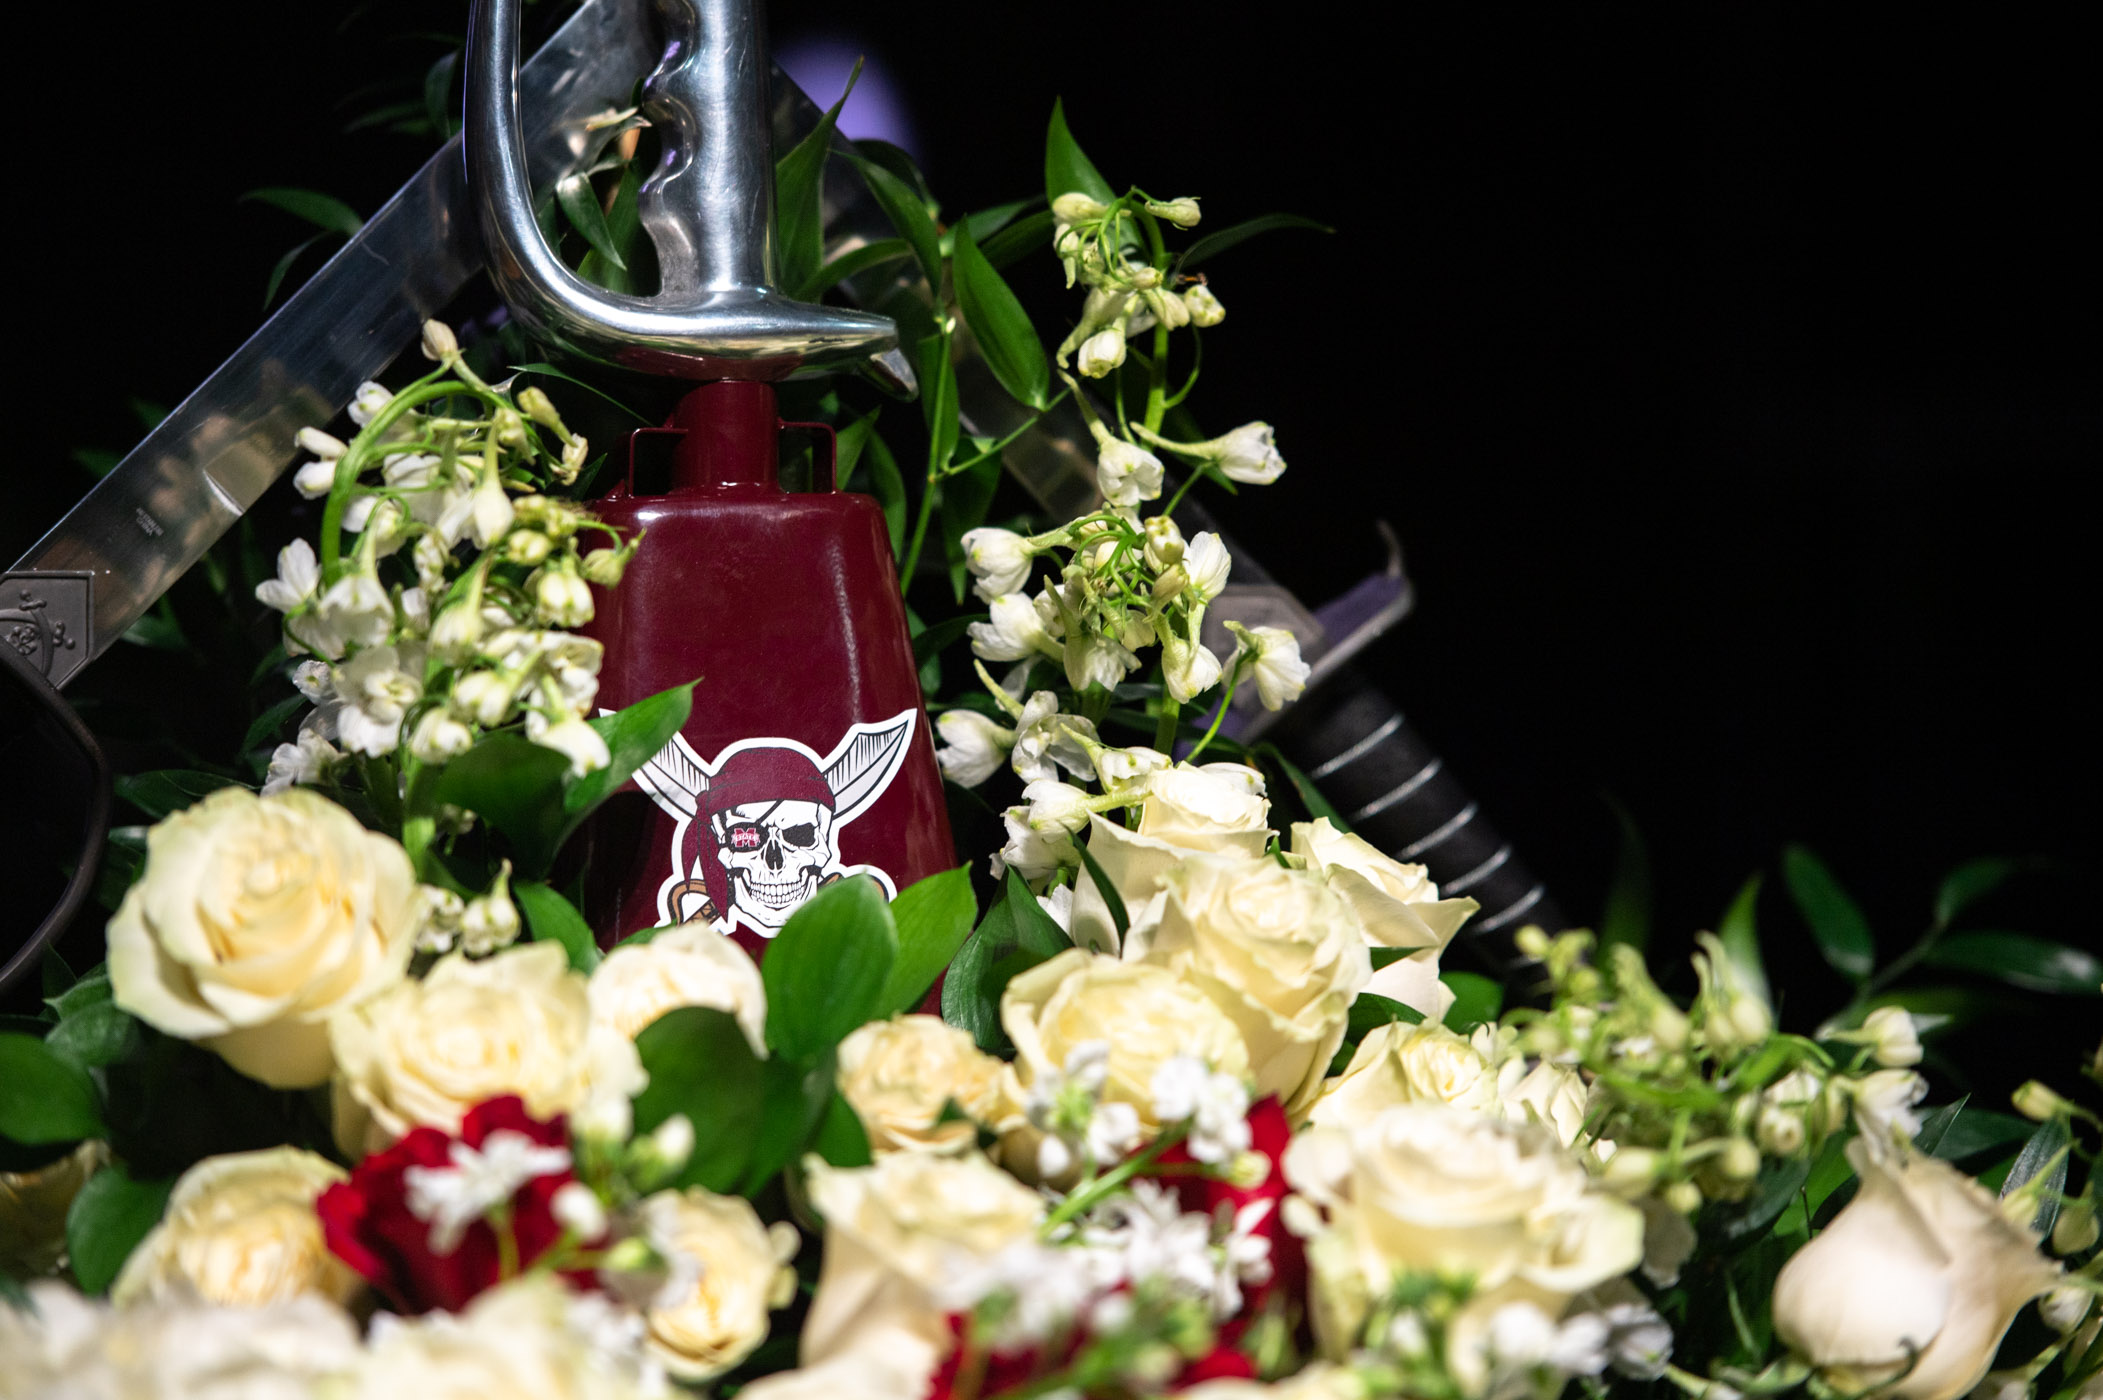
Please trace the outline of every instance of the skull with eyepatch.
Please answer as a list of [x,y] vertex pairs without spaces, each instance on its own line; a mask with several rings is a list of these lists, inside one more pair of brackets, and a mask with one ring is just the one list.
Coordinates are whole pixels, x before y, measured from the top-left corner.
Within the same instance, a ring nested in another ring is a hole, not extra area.
[[757,928],[777,931],[800,904],[814,894],[839,859],[834,844],[834,797],[816,763],[792,748],[767,746],[744,750],[728,758],[707,792],[707,816],[723,881],[710,880],[711,893],[728,896],[724,901]]

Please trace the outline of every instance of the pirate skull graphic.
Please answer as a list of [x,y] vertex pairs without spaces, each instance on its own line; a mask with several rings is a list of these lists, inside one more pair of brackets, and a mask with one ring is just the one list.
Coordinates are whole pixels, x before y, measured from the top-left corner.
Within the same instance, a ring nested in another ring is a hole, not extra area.
[[821,758],[799,742],[777,738],[745,739],[729,745],[710,764],[678,736],[636,774],[637,781],[675,821],[671,874],[659,893],[659,918],[666,924],[707,917],[726,933],[740,924],[765,938],[777,933],[797,907],[825,885],[850,873],[868,873],[891,895],[896,884],[880,868],[843,865],[839,850],[840,830],[874,803],[903,764],[916,715],[908,710],[883,722],[852,726],[830,755]]

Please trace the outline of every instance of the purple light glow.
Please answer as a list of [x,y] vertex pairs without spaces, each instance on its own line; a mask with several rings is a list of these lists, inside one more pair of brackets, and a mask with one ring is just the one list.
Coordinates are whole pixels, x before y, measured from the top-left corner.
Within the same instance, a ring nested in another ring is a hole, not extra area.
[[840,97],[857,57],[864,58],[862,73],[839,118],[839,129],[850,139],[878,139],[892,143],[918,157],[919,152],[903,100],[879,61],[848,39],[829,36],[811,36],[788,39],[775,51],[778,65],[823,109]]

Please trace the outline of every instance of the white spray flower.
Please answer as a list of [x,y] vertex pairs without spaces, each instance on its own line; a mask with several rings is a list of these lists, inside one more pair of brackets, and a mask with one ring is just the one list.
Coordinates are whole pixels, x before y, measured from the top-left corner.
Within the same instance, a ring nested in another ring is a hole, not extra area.
[[946,711],[936,718],[935,725],[940,742],[936,752],[937,761],[945,777],[965,787],[973,787],[983,782],[997,770],[1016,741],[1015,732],[976,711],[958,709]]
[[566,1148],[545,1146],[514,1130],[500,1129],[488,1134],[479,1148],[457,1140],[449,1146],[447,1167],[410,1167],[405,1171],[406,1203],[412,1215],[431,1224],[430,1245],[435,1254],[450,1255],[470,1225],[484,1217],[492,1207],[510,1201],[521,1187],[536,1177],[567,1171],[572,1157]]
[[1060,713],[1056,695],[1046,690],[1033,693],[1018,717],[1011,760],[1015,772],[1027,782],[1057,777],[1060,769],[1081,779],[1095,776],[1086,745],[1096,740],[1096,729],[1086,718]]
[[1181,562],[1188,580],[1186,587],[1194,603],[1205,604],[1215,600],[1224,588],[1231,570],[1232,561],[1218,533],[1207,531],[1190,538]]
[[1113,324],[1087,337],[1079,347],[1077,365],[1079,372],[1087,377],[1102,378],[1123,364],[1127,351],[1126,337],[1120,324]]
[[1261,701],[1266,709],[1275,711],[1302,695],[1312,668],[1302,659],[1296,638],[1287,629],[1267,626],[1250,629],[1230,622],[1228,627],[1241,638],[1244,656],[1248,658]]
[[1225,319],[1225,309],[1220,301],[1207,285],[1199,283],[1182,290],[1181,295],[1192,326],[1207,328],[1218,325]]
[[1077,692],[1095,684],[1111,690],[1139,664],[1136,655],[1116,639],[1108,637],[1090,637],[1082,639],[1071,639],[1064,647],[1065,672],[1069,683]]
[[295,471],[293,477],[294,487],[303,498],[316,499],[328,495],[334,484],[336,469],[336,462],[328,460],[313,460],[301,464]]
[[1164,478],[1164,467],[1158,458],[1140,446],[1109,434],[1107,430],[1097,427],[1099,450],[1097,472],[1098,487],[1105,500],[1115,505],[1130,506],[1160,497]]
[[1178,1055],[1164,1062],[1150,1082],[1156,1118],[1161,1124],[1189,1120],[1188,1149],[1196,1160],[1214,1165],[1228,1161],[1251,1146],[1251,1131],[1246,1119],[1249,1103],[1248,1089],[1237,1076],[1213,1072],[1201,1059]]
[[1026,538],[1012,531],[995,527],[982,527],[967,532],[960,538],[967,565],[974,578],[973,589],[977,596],[990,603],[1001,595],[1020,592],[1027,582],[1031,569],[1033,552]]
[[260,603],[279,612],[289,613],[300,607],[314,596],[320,580],[319,564],[311,545],[303,539],[296,539],[279,552],[277,576],[257,585],[255,595]]
[[473,734],[466,726],[444,709],[431,709],[421,716],[410,734],[410,754],[420,762],[431,764],[442,764],[466,751],[473,744]]
[[526,737],[533,743],[561,752],[570,759],[570,774],[580,777],[608,766],[611,761],[610,751],[603,737],[581,716],[573,715],[553,721],[537,709],[526,715]]
[[393,399],[393,394],[378,382],[368,380],[359,385],[349,406],[348,412],[354,424],[361,428],[368,426]]
[[991,600],[989,621],[971,624],[968,629],[973,650],[979,656],[989,660],[1020,661],[1041,653],[1056,658],[1064,654],[1060,644],[1052,638],[1036,605],[1027,596],[1018,593],[1003,595]]
[[1169,695],[1179,704],[1186,703],[1218,682],[1223,671],[1218,658],[1200,643],[1173,631],[1162,638],[1162,662],[1164,678]]
[[341,759],[342,754],[318,732],[303,729],[294,743],[279,744],[272,752],[261,793],[266,796],[283,791],[295,785],[312,785],[324,777],[330,765]]
[[331,681],[344,706],[337,718],[337,730],[344,747],[353,752],[375,757],[390,753],[399,744],[402,721],[406,712],[422,695],[422,664],[421,647],[370,646],[333,671]]

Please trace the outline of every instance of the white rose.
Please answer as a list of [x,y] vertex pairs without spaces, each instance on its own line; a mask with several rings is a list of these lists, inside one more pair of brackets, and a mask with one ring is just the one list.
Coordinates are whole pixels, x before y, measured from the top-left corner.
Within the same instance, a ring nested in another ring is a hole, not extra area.
[[602,1085],[618,1094],[642,1074],[633,1046],[608,1026],[593,1027],[585,978],[569,969],[563,948],[549,941],[520,945],[478,963],[455,954],[440,959],[421,982],[407,981],[332,1020],[329,1028],[339,1068],[333,1094],[337,1142],[354,1158],[379,1150],[417,1125],[457,1132],[466,1109],[490,1098],[516,1093],[537,1119],[590,1110]]
[[395,840],[367,830],[339,806],[310,791],[292,789],[264,797],[231,786],[162,821],[149,832],[146,868],[107,926],[114,1003],[174,1037],[202,1042],[243,1073],[275,1088],[310,1087],[328,1079],[332,1063],[326,1024],[331,1014],[401,981],[414,948],[419,906],[412,864]]
[[708,1380],[737,1366],[768,1336],[771,1311],[786,1305],[795,1294],[796,1275],[788,1265],[801,1241],[795,1226],[782,1222],[767,1227],[748,1201],[693,1188],[681,1193],[664,1193],[669,1243],[701,1264],[699,1277],[681,1300],[655,1303],[646,1311],[646,1347],[670,1373],[689,1383]]
[[[1158,891],[1160,878],[1185,855],[1204,852],[1260,857],[1270,842],[1262,775],[1242,764],[1187,766],[1136,766],[1131,777],[1146,793],[1140,823],[1136,831],[1097,816],[1091,823],[1089,849],[1122,899],[1130,918]],[[1078,945],[1115,951],[1120,946],[1115,925],[1090,875],[1077,879],[1073,929]]]
[[1315,1124],[1345,1128],[1369,1121],[1385,1109],[1399,1105],[1441,1103],[1477,1112],[1496,1112],[1500,1104],[1498,1076],[1493,1066],[1470,1041],[1433,1022],[1416,1025],[1397,1022],[1376,1028],[1364,1037],[1343,1073],[1327,1083],[1309,1118]]
[[1378,970],[1365,990],[1407,1004],[1430,1020],[1441,1020],[1453,1002],[1453,993],[1439,981],[1439,958],[1466,919],[1480,907],[1474,899],[1441,899],[1424,866],[1397,862],[1354,834],[1339,831],[1325,818],[1292,826],[1292,851],[1328,877],[1331,885],[1359,917],[1373,945],[1409,950],[1407,955]]
[[1256,1097],[1275,1094],[1296,1119],[1312,1104],[1345,1032],[1350,1005],[1372,974],[1364,933],[1355,916],[1319,875],[1284,867],[1269,859],[1196,854],[1175,865],[1162,879],[1165,898],[1153,919],[1134,919],[1124,957],[1167,968],[1209,996],[1236,1024],[1247,1047]]
[[[841,1042],[838,1051],[836,1083],[862,1122],[873,1152],[914,1151],[959,1152],[974,1146],[978,1123],[998,1130],[1020,1096],[1012,1086],[1014,1073],[1001,1061],[978,1050],[970,1034],[928,1015],[912,1014],[863,1025]],[[947,1104],[954,1103],[968,1118],[939,1121]]]
[[1637,1267],[1643,1251],[1643,1216],[1630,1205],[1592,1189],[1584,1168],[1538,1124],[1513,1122],[1441,1103],[1388,1108],[1355,1131],[1315,1126],[1295,1138],[1283,1159],[1287,1180],[1310,1202],[1327,1210],[1328,1224],[1308,1241],[1313,1317],[1324,1353],[1339,1356],[1352,1346],[1373,1300],[1384,1295],[1397,1272],[1469,1274],[1476,1289],[1451,1326],[1451,1356],[1462,1381],[1479,1386],[1483,1364],[1480,1343],[1491,1317],[1507,1302],[1524,1300],[1557,1317],[1574,1296]]
[[2039,1252],[2035,1236],[2003,1217],[1993,1196],[1954,1168],[1934,1158],[1860,1138],[1848,1145],[1847,1156],[1862,1181],[1857,1195],[1825,1229],[1788,1261],[1775,1282],[1772,1304],[1775,1333],[1840,1390],[1859,1390],[1891,1379],[1918,1353],[1912,1369],[1878,1395],[1897,1400],[1952,1400],[1969,1392],[1986,1372],[2016,1312],[2056,1283],[2061,1270]]
[[864,1169],[835,1169],[808,1158],[809,1200],[826,1221],[824,1261],[801,1341],[801,1364],[846,1382],[837,1389],[797,1391],[800,1382],[784,1378],[773,1391],[754,1386],[745,1395],[920,1396],[953,1342],[945,1307],[933,1297],[941,1282],[1034,1234],[1043,1217],[1044,1200],[978,1154],[954,1157],[922,1153],[895,1153]]
[[1272,1382],[1234,1378],[1225,1378],[1206,1381],[1176,1392],[1184,1400],[1373,1400],[1374,1392],[1369,1382],[1353,1370],[1317,1361],[1288,1377]]
[[408,1320],[384,1313],[375,1319],[366,1351],[350,1386],[339,1393],[342,1400],[491,1400],[621,1400],[667,1393],[661,1383],[650,1387],[636,1362],[639,1351],[618,1332],[593,1336],[593,1324],[620,1324],[591,1302],[572,1298],[562,1283],[550,1275],[536,1272],[482,1293],[460,1315],[436,1311]]
[[667,1011],[693,1005],[732,1013],[757,1057],[765,1058],[766,996],[757,966],[739,944],[706,922],[694,922],[659,932],[647,942],[625,944],[610,951],[590,977],[587,989],[592,1019],[631,1040]]
[[1016,1072],[1025,1088],[1042,1074],[1061,1071],[1073,1049],[1091,1041],[1107,1042],[1110,1054],[1102,1099],[1132,1105],[1148,1135],[1158,1130],[1151,1082],[1163,1064],[1181,1054],[1197,1058],[1220,1072],[1244,1078],[1250,1074],[1249,1052],[1235,1023],[1203,992],[1164,967],[1112,958],[1073,948],[1013,978],[1002,995],[1001,1020],[1017,1049]]
[[307,1400],[348,1375],[360,1358],[356,1324],[344,1310],[312,1294],[255,1308],[222,1307],[179,1295],[118,1308],[84,1298],[68,1284],[43,1280],[28,1285],[29,1308],[0,1305],[0,1390],[20,1400]]
[[328,1250],[313,1203],[325,1187],[347,1180],[347,1173],[320,1156],[290,1146],[209,1158],[191,1167],[177,1180],[162,1219],[132,1252],[110,1293],[119,1305],[192,1293],[214,1304],[253,1307],[314,1293],[346,1305],[362,1287],[359,1276]]
[[1565,1148],[1573,1145],[1582,1129],[1590,1106],[1591,1090],[1576,1069],[1542,1060],[1517,1078],[1511,1073],[1523,1064],[1516,1059],[1507,1063],[1499,1077],[1500,1108],[1504,1115],[1516,1121],[1536,1121],[1548,1129]]

